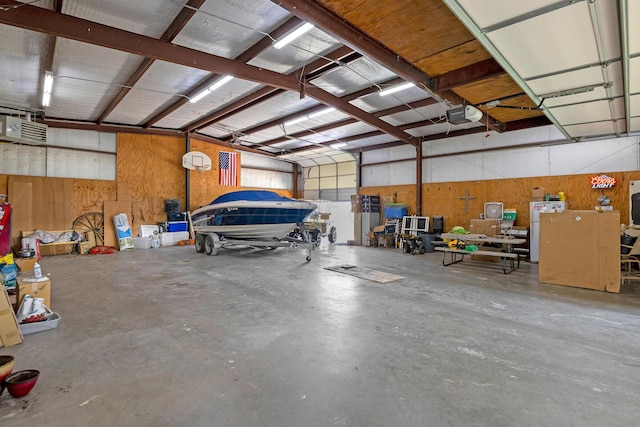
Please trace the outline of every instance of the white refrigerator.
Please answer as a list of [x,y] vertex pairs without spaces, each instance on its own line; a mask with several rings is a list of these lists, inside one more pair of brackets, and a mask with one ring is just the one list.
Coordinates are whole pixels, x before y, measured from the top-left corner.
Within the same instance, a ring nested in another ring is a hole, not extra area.
[[560,212],[566,210],[566,201],[542,201],[538,202],[530,202],[530,225],[529,248],[529,257],[531,262],[537,263],[539,260],[539,238],[540,216],[540,212]]

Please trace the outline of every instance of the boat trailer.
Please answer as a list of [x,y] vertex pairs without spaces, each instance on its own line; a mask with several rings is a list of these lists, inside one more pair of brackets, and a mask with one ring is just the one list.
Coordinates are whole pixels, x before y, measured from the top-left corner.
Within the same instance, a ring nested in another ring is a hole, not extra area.
[[317,233],[311,233],[303,223],[290,232],[289,235],[281,239],[263,240],[228,239],[214,232],[200,231],[195,226],[195,248],[197,253],[204,253],[211,256],[216,255],[220,249],[232,247],[249,247],[258,250],[274,250],[281,247],[288,247],[291,249],[302,249],[307,251],[306,262],[311,262],[311,252],[320,246],[320,237]]

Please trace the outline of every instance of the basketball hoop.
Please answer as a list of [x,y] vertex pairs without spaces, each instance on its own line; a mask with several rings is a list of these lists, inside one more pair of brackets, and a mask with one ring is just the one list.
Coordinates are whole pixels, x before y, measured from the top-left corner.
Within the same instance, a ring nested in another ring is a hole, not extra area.
[[211,160],[206,154],[197,151],[193,151],[185,154],[182,159],[182,166],[187,169],[194,170],[198,172],[198,174],[203,174],[205,170],[210,170],[212,165]]

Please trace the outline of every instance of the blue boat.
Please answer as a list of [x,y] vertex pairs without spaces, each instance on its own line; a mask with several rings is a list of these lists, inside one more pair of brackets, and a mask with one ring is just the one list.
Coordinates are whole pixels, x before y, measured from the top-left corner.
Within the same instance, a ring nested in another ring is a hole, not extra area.
[[318,206],[309,202],[283,197],[274,192],[263,190],[243,190],[228,193],[220,196],[207,205],[199,208],[191,213],[191,218],[195,233],[215,233],[222,237],[230,239],[261,240],[278,240],[287,236],[298,224],[302,223]]

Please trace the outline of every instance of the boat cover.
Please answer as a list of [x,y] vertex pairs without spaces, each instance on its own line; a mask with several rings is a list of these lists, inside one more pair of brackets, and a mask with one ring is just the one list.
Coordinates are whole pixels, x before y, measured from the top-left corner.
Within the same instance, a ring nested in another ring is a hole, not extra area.
[[281,201],[285,202],[298,201],[293,199],[282,196],[274,192],[263,190],[242,190],[224,194],[218,197],[209,204],[212,205],[221,203],[246,200],[251,201]]

